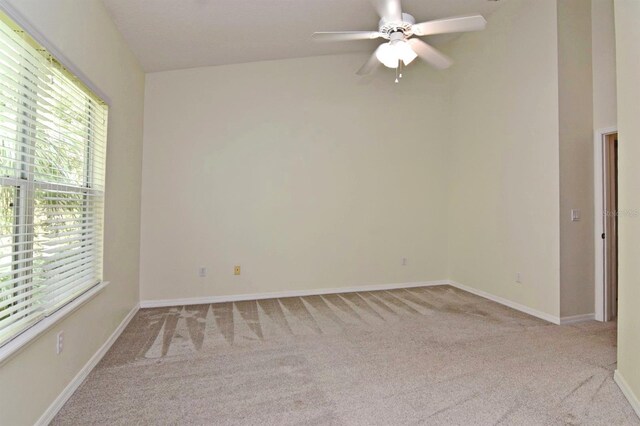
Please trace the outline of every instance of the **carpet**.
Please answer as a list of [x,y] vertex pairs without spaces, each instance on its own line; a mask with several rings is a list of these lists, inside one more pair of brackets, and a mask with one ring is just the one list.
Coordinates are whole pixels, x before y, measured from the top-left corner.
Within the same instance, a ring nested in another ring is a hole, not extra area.
[[564,326],[554,325],[449,286],[436,286],[396,290],[286,298],[140,310],[110,350],[52,421],[53,425],[131,425],[135,424],[268,425],[388,425],[411,424],[444,425],[640,425],[640,421],[612,379],[616,364],[616,323],[588,322]]

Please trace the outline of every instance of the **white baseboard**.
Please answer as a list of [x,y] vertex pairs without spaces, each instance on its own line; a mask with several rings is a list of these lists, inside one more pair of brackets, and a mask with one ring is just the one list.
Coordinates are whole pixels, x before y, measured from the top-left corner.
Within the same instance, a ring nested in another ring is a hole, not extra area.
[[570,316],[562,317],[560,319],[560,324],[563,325],[579,323],[589,321],[595,320],[595,313],[589,313],[591,314],[586,314]]
[[561,323],[560,318],[556,316],[549,314],[509,300],[475,288],[464,285],[454,281],[450,281],[449,284],[454,287],[485,298],[511,308],[528,314],[558,325]]
[[[304,290],[293,290],[289,291],[231,295],[173,299],[143,300],[139,303],[141,308],[150,308],[217,303],[292,297],[298,297],[327,294],[346,293],[368,291],[390,290],[395,289],[444,285],[449,285],[482,297],[555,324],[561,324],[560,318],[494,295],[450,280],[438,280],[434,281],[385,284],[335,288]],[[593,314],[590,314],[588,319],[587,316],[565,317],[563,324],[573,323],[593,319]]]
[[640,400],[633,392],[626,381],[620,373],[619,370],[615,370],[614,375],[614,380],[617,384],[621,390],[624,395],[627,399],[634,410],[637,416],[640,417]]
[[105,342],[83,367],[59,395],[42,415],[35,424],[44,426],[49,424],[58,412],[103,357],[120,335],[140,308],[137,304],[126,316]]
[[555,324],[572,324],[594,319],[594,313],[561,318],[529,307],[469,286],[450,280],[437,280],[432,281],[385,284],[305,290],[294,290],[279,292],[274,292],[217,296],[209,296],[189,298],[149,300],[143,300],[139,303],[141,308],[152,308],[217,303],[292,297],[299,297],[316,295],[386,290],[429,286],[450,285],[457,288],[493,301],[514,309],[542,319]]
[[349,287],[319,289],[305,290],[296,290],[277,292],[217,296],[210,296],[190,298],[151,300],[144,300],[140,302],[140,308],[150,308],[189,305],[217,303],[278,298],[310,296],[315,295],[372,291],[419,287],[445,285],[451,284],[448,280],[438,280],[436,281],[416,282],[359,286]]

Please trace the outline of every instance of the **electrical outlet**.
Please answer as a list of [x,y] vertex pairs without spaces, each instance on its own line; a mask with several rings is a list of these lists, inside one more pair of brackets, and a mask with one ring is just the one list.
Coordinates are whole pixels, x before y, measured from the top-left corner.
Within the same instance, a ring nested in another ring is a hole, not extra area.
[[64,345],[64,333],[65,332],[61,331],[57,334],[56,339],[56,354],[58,354],[62,353]]
[[207,268],[205,267],[200,267],[198,271],[199,278],[200,277],[206,277],[207,273]]
[[234,265],[234,275],[240,275],[241,273],[241,267],[240,265],[236,265],[235,267]]
[[516,273],[515,281],[518,283],[522,283],[521,273],[519,272]]
[[402,258],[402,266],[406,266],[407,264],[407,258]]

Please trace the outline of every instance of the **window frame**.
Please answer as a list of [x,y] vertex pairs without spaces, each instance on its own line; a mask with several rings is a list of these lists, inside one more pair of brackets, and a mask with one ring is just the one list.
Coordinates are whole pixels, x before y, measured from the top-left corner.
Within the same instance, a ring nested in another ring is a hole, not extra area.
[[[70,301],[36,320],[27,328],[0,346],[0,365],[66,317],[102,292],[110,283],[103,279]],[[4,0],[0,0],[0,10],[52,56],[63,67],[105,104],[107,108],[111,109],[111,99],[93,81],[48,38],[34,25],[27,19],[11,4]],[[27,197],[20,197],[18,191],[33,191],[39,188],[47,190],[53,186],[66,189],[79,194],[84,194],[84,200],[88,199],[89,195],[101,192],[105,201],[106,188],[101,190],[96,190],[93,186],[93,160],[91,156],[90,141],[87,141],[86,158],[86,168],[84,175],[84,186],[80,187],[42,182],[33,181],[34,173],[23,172],[19,178],[0,176],[0,185],[14,187],[16,191],[15,199],[23,201],[14,203],[16,208],[21,210],[17,217],[24,217],[27,213]],[[29,239],[23,235],[19,243],[19,247],[26,247],[34,241],[24,242]],[[29,226],[26,222],[15,226],[24,228]],[[107,135],[111,123],[107,122]],[[21,232],[17,234],[25,234],[30,232]],[[28,161],[21,164],[30,164]]]

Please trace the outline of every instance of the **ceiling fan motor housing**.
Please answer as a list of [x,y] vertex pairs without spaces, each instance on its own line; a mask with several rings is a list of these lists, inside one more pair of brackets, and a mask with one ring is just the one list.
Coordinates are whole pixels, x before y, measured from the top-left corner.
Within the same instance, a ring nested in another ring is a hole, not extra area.
[[415,23],[415,19],[411,14],[402,13],[402,21],[388,21],[383,18],[379,23],[379,32],[383,38],[391,40],[392,34],[400,32],[406,38],[410,37],[414,33],[412,28]]

